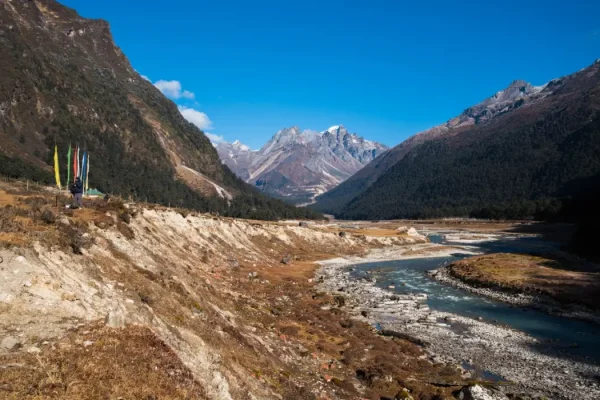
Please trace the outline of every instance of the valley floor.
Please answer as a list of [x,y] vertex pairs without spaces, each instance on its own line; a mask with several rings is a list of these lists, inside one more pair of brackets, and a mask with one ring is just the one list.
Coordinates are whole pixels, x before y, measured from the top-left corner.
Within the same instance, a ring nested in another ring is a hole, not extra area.
[[[389,293],[346,276],[347,265],[363,261],[436,256],[468,251],[464,246],[431,244],[423,235],[396,229],[408,222],[360,223],[302,223],[291,221],[273,223],[223,218],[145,204],[125,204],[120,201],[87,200],[83,210],[65,210],[66,197],[45,188],[28,188],[12,181],[0,185],[0,398],[21,399],[189,398],[234,399],[449,399],[469,385],[486,382],[457,365],[468,349],[475,364],[492,369],[501,365],[507,376],[520,378],[533,364],[554,374],[566,366],[534,353],[528,336],[480,321],[428,312],[417,296],[389,298]],[[478,337],[450,334],[436,326],[439,316],[457,319]],[[478,223],[482,229],[458,228],[484,235],[512,228],[510,224]],[[421,223],[420,229],[431,232],[449,228],[445,222]],[[557,381],[569,390],[581,390],[567,376]],[[485,359],[493,345],[507,352],[502,356]],[[524,377],[519,389],[532,389]],[[386,332],[376,327],[394,322]],[[568,368],[585,369],[572,363]],[[530,356],[529,365],[521,360]]]

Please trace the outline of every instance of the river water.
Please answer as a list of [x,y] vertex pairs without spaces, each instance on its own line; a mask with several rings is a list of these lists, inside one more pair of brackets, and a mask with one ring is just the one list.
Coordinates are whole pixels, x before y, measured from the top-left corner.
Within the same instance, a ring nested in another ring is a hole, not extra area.
[[[573,357],[586,362],[600,365],[600,325],[578,320],[550,315],[533,309],[513,306],[509,304],[485,298],[430,279],[425,272],[440,267],[448,263],[469,256],[458,253],[448,257],[438,257],[367,263],[356,265],[352,274],[356,277],[370,276],[376,278],[376,286],[398,293],[426,293],[428,297],[428,304],[431,309],[472,318],[482,318],[488,321],[508,326],[526,333],[540,340],[543,345],[539,348],[549,350],[554,354],[569,357]],[[487,253],[492,252],[518,252],[537,253],[549,245],[536,238],[515,238],[474,244],[470,244],[475,251]],[[449,245],[439,235],[431,235],[430,241]]]

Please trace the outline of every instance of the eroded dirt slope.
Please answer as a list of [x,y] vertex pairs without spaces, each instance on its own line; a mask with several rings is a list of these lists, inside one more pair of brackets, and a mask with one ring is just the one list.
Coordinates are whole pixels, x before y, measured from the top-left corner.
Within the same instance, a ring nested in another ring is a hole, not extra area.
[[[338,255],[361,254],[370,248],[415,243],[425,239],[393,233],[377,236],[354,235],[289,224],[228,219],[151,206],[124,205],[117,200],[88,202],[86,209],[64,212],[64,198],[43,190],[27,191],[15,184],[2,184],[0,191],[1,256],[0,273],[0,362],[11,368],[0,368],[0,398],[139,398],[141,381],[158,378],[160,390],[146,398],[181,398],[180,390],[187,390],[187,398],[242,399],[391,398],[410,395],[415,399],[449,398],[451,391],[462,384],[455,368],[433,364],[421,348],[409,342],[377,336],[369,326],[349,319],[340,309],[343,299],[316,292],[312,279],[316,260]],[[165,343],[167,350],[157,353],[170,361],[169,350],[183,363],[166,368],[159,362],[152,364],[157,346],[143,347],[143,343]],[[94,353],[105,354],[112,350],[112,376],[105,367],[86,371]],[[128,339],[142,335],[146,339],[132,352],[121,352]],[[93,386],[97,392],[76,390],[93,375],[103,384]],[[115,331],[102,327],[108,314],[117,326],[124,315],[125,327]],[[35,376],[52,372],[51,390]],[[160,374],[149,367],[165,368]]]

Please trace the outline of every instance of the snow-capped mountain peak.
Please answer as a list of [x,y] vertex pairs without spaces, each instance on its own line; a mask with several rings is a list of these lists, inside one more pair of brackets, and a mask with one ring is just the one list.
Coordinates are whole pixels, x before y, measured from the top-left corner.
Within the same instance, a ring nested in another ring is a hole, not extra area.
[[323,133],[328,132],[332,134],[336,134],[344,126],[340,125],[334,125],[336,126],[332,126],[325,131],[321,132]]
[[232,144],[231,143],[232,147],[240,151],[251,151],[250,147],[242,143],[238,140],[235,140]]
[[298,203],[310,203],[318,195],[332,188],[356,172],[388,148],[383,145],[367,140],[355,134],[349,134],[342,125],[335,125],[324,131],[302,130],[297,126],[281,129],[259,150],[251,151],[239,142],[218,144],[216,148],[222,160],[226,164],[240,177],[250,183],[254,184],[267,193]]

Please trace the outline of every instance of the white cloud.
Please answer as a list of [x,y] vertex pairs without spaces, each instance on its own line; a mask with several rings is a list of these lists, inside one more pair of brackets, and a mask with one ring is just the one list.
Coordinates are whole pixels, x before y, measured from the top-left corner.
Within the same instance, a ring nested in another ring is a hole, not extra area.
[[180,82],[176,80],[167,81],[165,80],[159,80],[153,84],[165,95],[173,99],[178,99],[182,98],[190,99],[194,99],[195,95],[192,92],[185,90],[182,91],[182,86]]
[[195,125],[201,130],[212,129],[212,122],[206,114],[200,111],[188,107],[182,106],[177,106],[180,112],[186,120]]
[[216,135],[211,133],[205,132],[205,134],[214,144],[221,143],[225,142],[225,141],[224,137],[220,135]]

